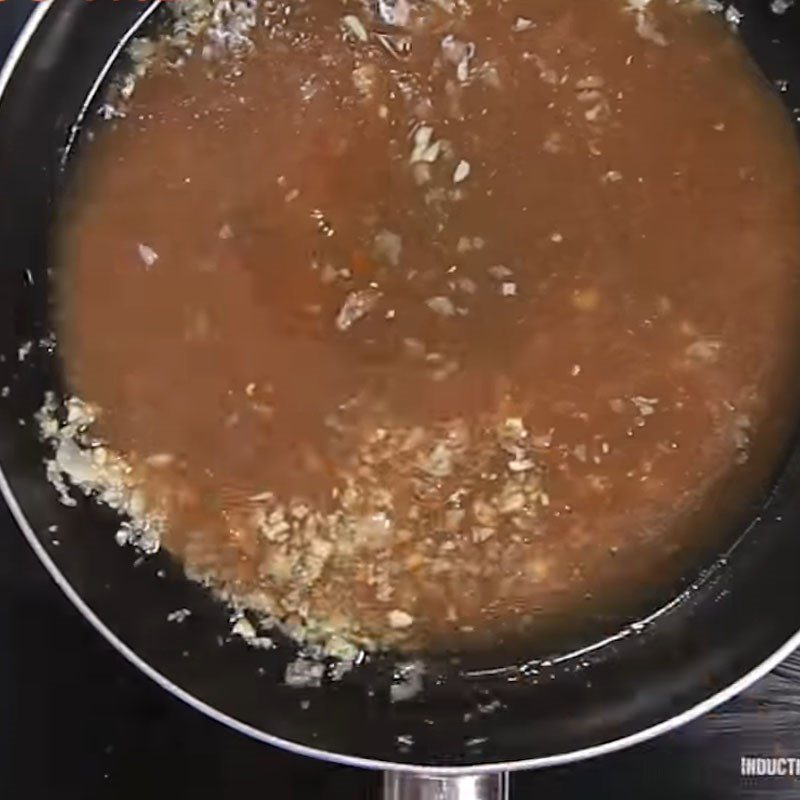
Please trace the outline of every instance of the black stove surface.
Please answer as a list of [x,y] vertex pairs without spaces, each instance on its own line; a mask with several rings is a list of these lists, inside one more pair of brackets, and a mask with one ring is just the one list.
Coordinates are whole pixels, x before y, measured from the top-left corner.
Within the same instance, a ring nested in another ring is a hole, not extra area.
[[[230,798],[240,791],[281,798],[371,798],[379,796],[380,778],[375,774],[298,757],[250,740],[210,720],[167,694],[125,661],[89,626],[50,580],[15,527],[8,511],[0,505],[0,798],[34,800],[72,800],[164,798],[174,792],[197,800]],[[651,800],[734,800],[740,798],[800,798],[800,778],[740,778],[741,756],[800,756],[800,653],[796,655],[739,698],[677,732],[625,752],[569,767],[518,775],[512,779],[513,798],[647,798]],[[0,62],[35,1],[31,0],[0,0]]]

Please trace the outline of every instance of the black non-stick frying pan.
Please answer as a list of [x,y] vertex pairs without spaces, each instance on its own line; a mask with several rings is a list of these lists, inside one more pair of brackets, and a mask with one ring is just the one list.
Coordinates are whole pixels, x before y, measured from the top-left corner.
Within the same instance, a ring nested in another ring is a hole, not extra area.
[[[50,234],[81,128],[121,46],[138,26],[156,24],[163,11],[156,2],[50,0],[38,4],[0,76],[0,388],[0,487],[25,536],[54,579],[85,616],[122,654],[166,689],[217,720],[258,739],[309,756],[388,771],[387,786],[395,797],[496,797],[504,791],[504,771],[560,764],[625,748],[671,729],[718,705],[768,671],[800,643],[800,442],[786,441],[786,457],[768,497],[749,511],[747,524],[730,534],[731,550],[689,580],[646,619],[616,629],[608,627],[592,646],[549,652],[442,654],[425,660],[422,691],[404,702],[392,702],[390,688],[402,670],[393,656],[374,657],[339,680],[302,690],[284,685],[285,666],[296,657],[296,646],[284,640],[273,650],[253,649],[231,635],[229,613],[183,575],[164,553],[146,559],[115,543],[116,515],[82,499],[74,509],[60,504],[43,471],[46,448],[39,442],[34,417],[46,390],[62,387],[57,346],[52,345]],[[800,106],[800,14],[764,0],[737,0],[742,38],[794,118]],[[182,607],[193,613],[181,624],[167,618]]]

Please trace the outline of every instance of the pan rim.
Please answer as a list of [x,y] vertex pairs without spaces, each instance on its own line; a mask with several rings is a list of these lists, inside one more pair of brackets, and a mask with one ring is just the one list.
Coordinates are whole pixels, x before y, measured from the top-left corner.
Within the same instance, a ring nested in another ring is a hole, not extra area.
[[[576,750],[508,762],[484,762],[463,766],[440,766],[386,761],[316,748],[270,734],[219,710],[179,686],[141,657],[109,628],[72,585],[46,550],[28,521],[0,464],[0,493],[24,538],[56,584],[80,613],[110,645],[132,665],[165,690],[197,711],[239,733],[295,754],[341,765],[369,769],[455,777],[460,775],[518,771],[565,765],[620,751],[645,742],[676,729],[709,712],[746,689],[770,672],[800,646],[800,629],[769,656],[735,681],[682,712],[632,734]],[[41,0],[24,24],[0,69],[0,104],[17,67],[55,0]],[[155,0],[151,9],[161,4],[164,0]]]

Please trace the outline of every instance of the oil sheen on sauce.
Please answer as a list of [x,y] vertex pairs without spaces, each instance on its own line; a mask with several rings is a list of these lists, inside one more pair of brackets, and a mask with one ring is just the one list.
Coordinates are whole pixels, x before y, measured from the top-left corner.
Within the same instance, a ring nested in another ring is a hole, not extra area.
[[207,579],[225,596],[279,617],[312,638],[336,634],[367,645],[429,646],[547,628],[552,622],[629,604],[646,589],[678,575],[705,544],[718,541],[779,464],[794,388],[800,255],[800,169],[790,126],[724,22],[683,4],[657,2],[637,11],[614,0],[522,0],[384,5],[381,21],[371,5],[308,0],[261,5],[245,51],[228,52],[210,40],[177,68],[158,64],[140,81],[123,117],[103,124],[86,147],[73,200],[61,230],[60,330],[70,388],[100,409],[98,429],[109,446],[128,458],[148,500],[169,521],[164,543],[193,576]]

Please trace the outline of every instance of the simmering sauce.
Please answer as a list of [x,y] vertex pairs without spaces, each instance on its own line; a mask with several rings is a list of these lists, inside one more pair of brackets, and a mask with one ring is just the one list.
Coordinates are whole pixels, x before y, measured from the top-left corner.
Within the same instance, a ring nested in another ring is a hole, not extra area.
[[299,634],[410,647],[533,628],[563,615],[582,614],[673,573],[681,553],[707,539],[751,497],[777,464],[793,389],[800,258],[800,169],[790,127],[724,22],[682,3],[559,0],[360,4],[309,0],[264,3],[228,36],[212,30],[180,65],[157,59],[126,105],[125,116],[99,126],[85,154],[74,199],[62,228],[61,333],[68,379],[74,392],[99,408],[97,432],[128,460],[150,510],[167,520],[163,543],[187,568],[229,598],[287,621]]

